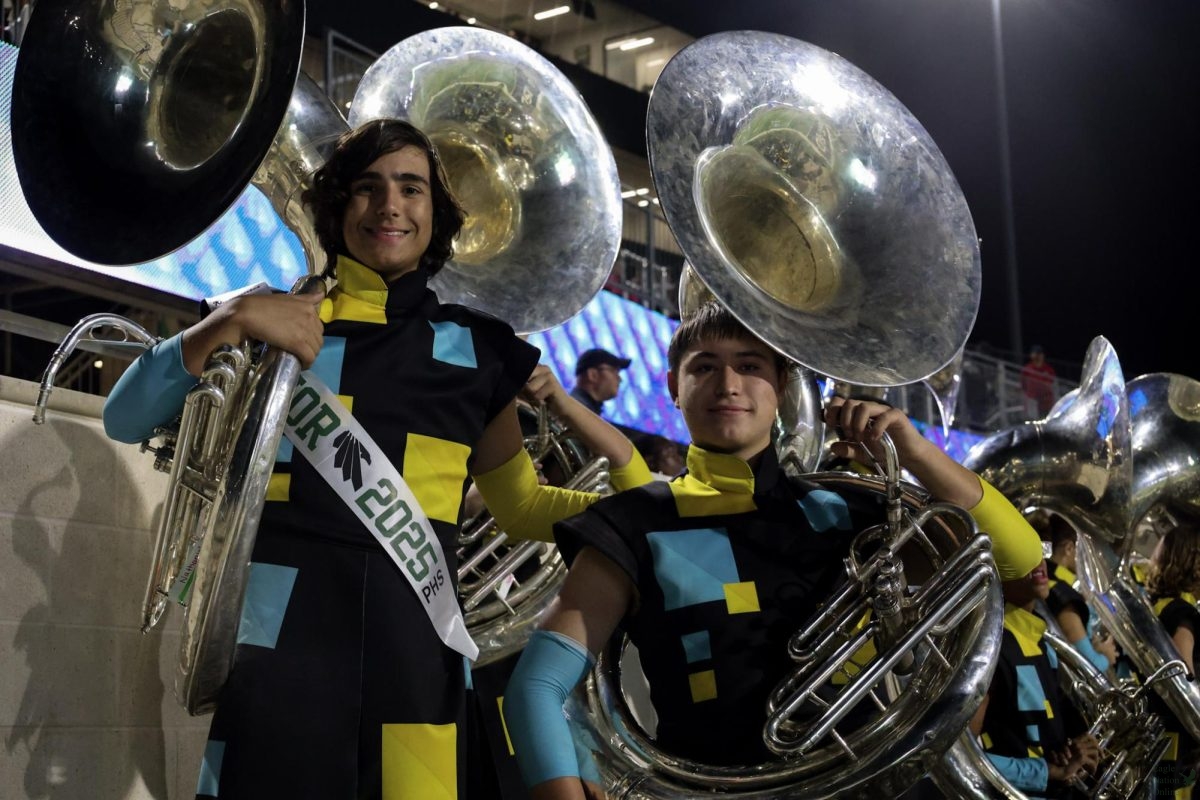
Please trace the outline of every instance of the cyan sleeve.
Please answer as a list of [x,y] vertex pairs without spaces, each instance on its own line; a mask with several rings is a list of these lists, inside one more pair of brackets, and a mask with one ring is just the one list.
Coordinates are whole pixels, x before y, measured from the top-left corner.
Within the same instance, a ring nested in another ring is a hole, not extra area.
[[1076,650],[1086,657],[1099,671],[1104,672],[1109,668],[1109,661],[1107,657],[1097,651],[1089,638],[1086,636],[1076,642],[1072,643]]
[[182,409],[186,395],[197,384],[197,379],[186,371],[183,364],[181,346],[182,333],[158,343],[139,357],[120,378],[106,400],[103,411],[103,420],[106,434],[111,438],[125,443],[138,443],[150,437],[155,428],[171,421]]
[[986,752],[987,757],[1006,780],[1016,788],[1025,791],[1044,791],[1047,787],[1049,776],[1048,762],[1041,758],[1022,758],[1008,757]]
[[563,712],[563,705],[570,693],[591,667],[593,660],[584,647],[570,637],[554,632],[536,631],[530,639],[509,681],[503,708],[505,721],[525,784],[528,788],[557,777],[580,777],[580,769],[568,722]]

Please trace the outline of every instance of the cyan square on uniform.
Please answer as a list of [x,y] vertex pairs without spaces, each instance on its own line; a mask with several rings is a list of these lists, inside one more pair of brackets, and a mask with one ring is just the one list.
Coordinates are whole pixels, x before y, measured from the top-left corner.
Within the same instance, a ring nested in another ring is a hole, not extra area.
[[691,529],[679,531],[654,532],[647,535],[652,555],[655,575],[663,592],[666,611],[709,602],[725,600],[725,584],[740,582],[727,531],[723,529]]
[[1046,699],[1036,667],[1032,665],[1016,665],[1018,711],[1044,712],[1046,708]]
[[699,631],[681,636],[681,641],[684,649],[686,661],[688,664],[711,659],[711,643],[708,631]]
[[211,740],[207,741],[199,774],[196,795],[219,797],[219,782],[225,746],[225,742]]
[[1026,726],[1026,741],[1032,743],[1040,743],[1040,731],[1038,725],[1031,724]]
[[247,644],[271,648],[275,648],[298,571],[296,568],[271,564],[252,562],[237,637],[237,644]]
[[434,333],[433,351],[432,355],[434,359],[453,365],[470,368],[477,368],[477,363],[471,330],[450,321],[430,323]]
[[845,501],[839,494],[826,490],[818,489],[810,492],[798,501],[800,507],[815,532],[823,532],[831,529],[850,530],[852,524],[848,507]]

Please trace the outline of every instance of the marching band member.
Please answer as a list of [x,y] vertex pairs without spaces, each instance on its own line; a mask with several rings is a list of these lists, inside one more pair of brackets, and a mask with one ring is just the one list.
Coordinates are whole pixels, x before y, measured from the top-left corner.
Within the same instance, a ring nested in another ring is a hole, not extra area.
[[[1194,674],[1194,646],[1196,634],[1200,629],[1200,611],[1196,610],[1197,595],[1200,591],[1200,528],[1190,523],[1182,523],[1168,529],[1159,541],[1152,556],[1147,577],[1147,587],[1160,621],[1173,642],[1190,675]],[[1152,708],[1162,718],[1171,743],[1156,772],[1158,798],[1185,800],[1192,797],[1197,770],[1200,766],[1200,745],[1184,729],[1177,717],[1155,693],[1152,697]]]
[[[600,789],[583,781],[562,703],[620,624],[638,648],[658,718],[657,743],[674,754],[715,764],[757,763],[770,757],[761,739],[767,695],[789,669],[786,641],[838,584],[851,537],[869,522],[878,522],[882,499],[873,494],[835,493],[811,484],[794,485],[782,476],[770,436],[785,375],[784,361],[716,303],[708,303],[677,329],[668,352],[668,385],[692,436],[685,475],[607,498],[554,528],[559,547],[572,566],[550,616],[526,648],[508,689],[504,710],[524,777],[535,799],[596,796]],[[880,404],[838,399],[825,410],[826,423],[840,428],[846,441],[836,445],[839,455],[865,457],[862,448],[877,448],[880,435],[889,433],[904,465],[937,496],[971,510],[981,527],[993,533],[996,564],[1006,579],[1025,574],[1042,559],[1037,535],[997,492],[921,436],[902,412]]]
[[989,690],[971,723],[971,732],[981,738],[988,757],[1008,782],[1031,798],[1064,798],[1070,795],[1070,783],[1087,770],[1094,769],[1099,761],[1099,744],[1087,732],[1087,725],[1058,686],[1057,657],[1043,637],[1047,625],[1033,610],[1039,600],[1046,600],[1050,590],[1045,561],[1040,561],[1030,572],[1001,583],[1005,602],[1004,632],[997,667]]
[[[549,538],[551,521],[580,511],[597,496],[540,486],[523,444],[514,401],[539,355],[502,321],[462,306],[441,304],[426,284],[450,257],[465,214],[450,192],[439,157],[425,134],[403,121],[380,119],[345,135],[307,193],[337,286],[329,295],[244,295],[222,305],[201,322],[146,353],[124,376],[105,404],[105,427],[113,438],[139,442],[176,415],[214,348],[252,338],[295,354],[307,369],[289,411],[290,439],[281,446],[257,538],[233,667],[211,725],[197,796],[224,798],[303,797],[455,798],[466,794],[467,669],[465,658],[474,652],[457,604],[454,556],[461,500],[470,474],[508,532]],[[612,460],[614,485],[637,485],[650,477],[625,437],[601,422],[602,452]],[[332,450],[339,443],[325,468],[306,451]]]
[[1034,526],[1051,544],[1051,556],[1046,562],[1049,592],[1046,602],[1068,641],[1100,671],[1105,673],[1117,660],[1116,641],[1107,633],[1093,641],[1089,625],[1091,615],[1085,599],[1074,587],[1076,562],[1076,531],[1066,519],[1056,514],[1050,514]]

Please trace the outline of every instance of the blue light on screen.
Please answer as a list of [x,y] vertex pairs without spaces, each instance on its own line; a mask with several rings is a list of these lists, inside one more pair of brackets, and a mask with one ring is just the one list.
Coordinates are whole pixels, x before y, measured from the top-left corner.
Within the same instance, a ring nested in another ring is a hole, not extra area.
[[570,389],[574,384],[574,367],[579,354],[590,348],[599,347],[631,360],[631,366],[625,371],[619,395],[605,404],[605,417],[614,423],[663,436],[685,444],[689,440],[682,417],[668,396],[666,384],[667,361],[666,348],[678,322],[607,291],[602,291],[578,314],[562,326],[529,336],[529,341],[543,351],[542,362],[550,366],[564,387]]

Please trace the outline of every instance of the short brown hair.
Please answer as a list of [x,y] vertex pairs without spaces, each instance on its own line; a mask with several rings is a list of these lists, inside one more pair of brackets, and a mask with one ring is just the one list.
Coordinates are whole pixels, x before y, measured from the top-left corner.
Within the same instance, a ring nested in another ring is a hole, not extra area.
[[437,273],[453,255],[453,241],[461,230],[466,216],[462,207],[451,191],[443,167],[433,144],[419,129],[405,121],[397,119],[380,119],[366,123],[341,137],[333,154],[323,166],[314,173],[312,186],[303,193],[302,202],[313,209],[317,233],[328,260],[326,271],[331,271],[339,255],[356,256],[349,252],[342,234],[343,217],[349,200],[351,184],[379,157],[411,145],[424,151],[429,161],[433,220],[433,228],[430,243],[419,262],[431,276]]
[[[745,338],[758,340],[730,311],[716,301],[710,301],[704,304],[679,325],[673,335],[668,348],[668,364],[670,372],[677,372],[685,354],[699,343],[709,339],[723,340]],[[787,359],[772,348],[769,348],[774,356],[776,368],[781,371],[787,367]]]
[[1147,579],[1147,587],[1154,598],[1178,596],[1181,592],[1193,592],[1200,588],[1200,529],[1189,522],[1176,526],[1165,533],[1152,561]]

